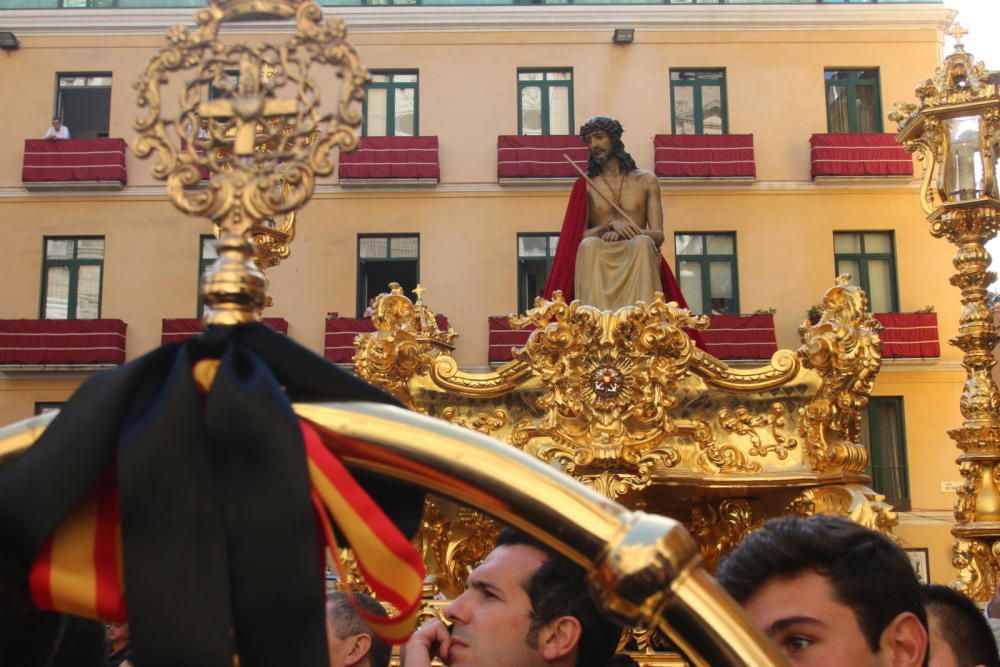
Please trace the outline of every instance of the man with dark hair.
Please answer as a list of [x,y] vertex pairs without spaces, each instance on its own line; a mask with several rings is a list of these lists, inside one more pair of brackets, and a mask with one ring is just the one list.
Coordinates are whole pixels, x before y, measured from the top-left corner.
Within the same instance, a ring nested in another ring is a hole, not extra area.
[[383,606],[369,595],[354,593],[354,603],[345,592],[335,592],[328,595],[326,603],[327,633],[330,662],[330,667],[387,667],[391,657],[391,646],[377,636],[364,621],[355,607],[355,603],[367,614],[384,618],[388,615]]
[[581,127],[580,134],[590,151],[588,162],[589,184],[585,178],[579,179],[572,190],[551,272],[543,296],[549,300],[555,290],[561,290],[566,301],[576,298],[589,305],[612,310],[640,301],[651,302],[654,292],[662,291],[668,301],[676,301],[683,308],[686,304],[674,277],[658,250],[664,241],[663,214],[659,181],[651,172],[637,169],[635,161],[626,151],[621,138],[624,130],[618,121],[606,116],[594,116]]
[[961,593],[946,586],[929,584],[921,586],[921,592],[927,613],[929,625],[930,667],[1000,667],[1000,656],[989,624],[974,602]]
[[450,629],[438,620],[430,621],[418,629],[403,648],[401,658],[402,667],[428,667],[432,658],[439,658],[450,667],[605,667],[615,652],[621,631],[620,627],[604,617],[592,599],[582,569],[534,540],[508,529],[500,532],[494,549],[469,576],[466,591],[445,609],[445,615],[453,624]]
[[787,517],[770,521],[749,536],[723,562],[718,572],[719,583],[742,605],[750,618],[778,647],[793,666],[860,667],[918,667],[925,665],[928,641],[925,612],[916,576],[906,555],[889,538],[840,517],[816,516],[805,519]]

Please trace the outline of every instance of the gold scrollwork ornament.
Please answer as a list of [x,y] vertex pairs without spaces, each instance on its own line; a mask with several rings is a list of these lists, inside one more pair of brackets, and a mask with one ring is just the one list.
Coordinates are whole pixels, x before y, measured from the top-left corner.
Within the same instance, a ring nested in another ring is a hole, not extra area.
[[[310,0],[213,0],[196,14],[193,31],[180,24],[168,30],[168,44],[149,61],[135,85],[138,92],[137,103],[144,113],[134,122],[138,136],[133,148],[139,157],[157,156],[152,175],[167,182],[168,198],[183,213],[209,218],[219,229],[219,262],[205,275],[202,293],[214,296],[206,299],[206,323],[233,324],[259,319],[266,281],[249,259],[253,252],[246,235],[254,228],[301,208],[313,194],[316,178],[333,173],[332,149],[351,150],[357,146],[356,128],[360,125],[360,103],[369,77],[353,47],[346,40],[346,25],[336,16],[324,22],[321,8]],[[225,22],[249,17],[295,19],[296,32],[281,44],[232,42],[220,38],[220,29]],[[342,81],[336,106],[322,106],[315,70],[322,66],[333,69],[324,79]],[[232,71],[240,73],[234,84]]]

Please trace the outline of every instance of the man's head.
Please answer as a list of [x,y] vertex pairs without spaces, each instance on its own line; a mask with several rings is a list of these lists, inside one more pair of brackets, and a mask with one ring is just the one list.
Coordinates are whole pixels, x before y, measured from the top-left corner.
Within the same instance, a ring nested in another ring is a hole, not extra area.
[[613,655],[620,635],[620,628],[602,615],[590,596],[584,572],[578,567],[539,543],[510,530],[504,530],[498,537],[495,548],[469,576],[467,590],[447,607],[445,613],[453,623],[449,666],[454,667],[604,667]]
[[[328,594],[326,604],[327,634],[330,660],[330,667],[349,667],[353,665],[360,667],[388,667],[391,655],[391,646],[377,637],[360,616],[346,593],[336,592]],[[368,614],[381,617],[387,616],[387,612],[380,603],[366,594],[355,593],[354,598],[358,606]]]
[[127,645],[130,639],[129,628],[128,623],[110,623],[107,627],[107,640],[115,647],[121,647]]
[[987,667],[997,667],[1000,663],[996,642],[988,623],[973,601],[957,591],[943,585],[925,585],[920,588],[928,617],[930,644],[930,667],[973,667],[980,665]]
[[58,130],[60,128],[61,124],[61,118],[55,115],[52,119],[52,127]]
[[580,127],[580,136],[590,149],[587,172],[590,177],[600,175],[602,166],[610,159],[618,159],[621,170],[626,173],[636,170],[636,164],[634,160],[625,150],[621,137],[624,131],[620,122],[607,116],[593,116]]
[[742,605],[752,621],[772,639],[792,665],[919,667],[925,664],[927,649],[926,617],[917,580],[907,556],[885,536],[838,517],[815,516],[808,519],[784,518],[770,521],[743,541],[720,566],[717,580]]

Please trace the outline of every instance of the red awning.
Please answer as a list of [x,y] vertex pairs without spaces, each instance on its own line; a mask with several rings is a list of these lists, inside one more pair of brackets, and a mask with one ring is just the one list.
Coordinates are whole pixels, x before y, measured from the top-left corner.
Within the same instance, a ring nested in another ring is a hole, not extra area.
[[534,326],[524,329],[515,329],[509,323],[508,316],[488,316],[489,346],[488,359],[490,363],[504,363],[512,360],[512,347],[521,347],[525,345],[529,336],[535,328]]
[[438,148],[438,138],[434,136],[402,137],[361,137],[358,149],[351,152],[340,152],[339,180],[359,179],[440,179]]
[[884,327],[880,334],[882,342],[882,358],[940,358],[940,348],[937,313],[877,313],[873,315]]
[[124,186],[127,182],[125,153],[127,144],[123,139],[108,138],[81,140],[43,140],[29,139],[25,140],[24,160],[21,180],[25,183],[72,182],[88,182],[95,181],[117,182]]
[[[162,318],[161,344],[181,342],[190,338],[204,331],[204,326],[200,318]],[[263,318],[264,323],[281,333],[287,335],[288,329],[288,322],[283,318]]]
[[587,147],[578,135],[533,135],[531,136],[498,136],[497,178],[577,178],[578,174],[562,155],[566,154],[581,167],[585,170],[589,152]]
[[731,316],[727,315],[711,315],[709,328],[702,332],[707,351],[714,356],[722,360],[739,359],[770,359],[777,349],[773,314]]
[[893,134],[813,134],[810,140],[811,150],[811,177],[824,176],[913,176],[913,163],[910,154],[898,144]]
[[670,177],[756,177],[753,138],[753,134],[731,134],[729,135],[655,135],[654,140],[655,165],[654,171],[657,176]]
[[124,321],[115,319],[83,320],[0,320],[0,365],[119,365],[124,363],[127,325]]
[[[326,319],[325,333],[324,355],[326,359],[338,363],[350,363],[353,359],[355,352],[354,341],[357,335],[364,333],[370,333],[376,330],[370,318],[338,318]],[[450,326],[446,317],[442,315],[437,315],[436,322],[441,331],[447,331]]]

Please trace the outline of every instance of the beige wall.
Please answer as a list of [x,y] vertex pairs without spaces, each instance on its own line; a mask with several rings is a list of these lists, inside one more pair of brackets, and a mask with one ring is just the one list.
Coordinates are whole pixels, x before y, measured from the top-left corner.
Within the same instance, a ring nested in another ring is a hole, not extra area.
[[[574,71],[575,125],[594,113],[611,113],[624,122],[626,145],[642,167],[652,167],[652,135],[670,132],[668,71],[672,67],[726,67],[729,131],[754,134],[758,180],[753,186],[671,186],[663,192],[668,240],[675,231],[736,231],[741,311],[775,307],[779,346],[796,347],[796,327],[834,281],[833,232],[839,230],[894,230],[901,311],[935,305],[941,322],[942,358],[934,362],[888,363],[876,383],[875,394],[904,397],[913,512],[937,512],[933,521],[912,517],[896,532],[907,545],[931,547],[931,576],[939,582],[951,579],[947,517],[954,496],[940,491],[940,482],[958,479],[954,448],[945,431],[959,424],[957,402],[963,377],[956,350],[943,343],[955,332],[959,311],[957,291],[948,284],[952,249],[927,233],[914,184],[873,180],[862,183],[812,184],[809,173],[809,135],[826,131],[823,77],[824,67],[879,67],[883,113],[897,100],[912,100],[915,85],[930,75],[940,58],[940,29],[884,24],[855,29],[710,30],[704,26],[677,30],[638,29],[635,45],[611,46],[607,29],[424,32],[364,31],[351,37],[369,68],[417,68],[420,72],[420,133],[439,136],[442,185],[430,191],[348,191],[326,187],[301,214],[291,258],[269,272],[275,305],[268,314],[288,319],[292,336],[318,352],[323,348],[323,319],[329,310],[351,316],[355,309],[358,233],[419,233],[421,241],[420,274],[429,307],[447,315],[461,336],[456,357],[463,366],[483,366],[487,357],[486,317],[516,309],[516,234],[524,232],[557,232],[569,187],[528,188],[496,185],[496,136],[517,132],[516,68],[570,66]],[[135,100],[131,84],[148,58],[163,44],[162,32],[126,36],[87,30],[85,35],[23,35],[21,50],[2,56],[2,88],[18,92],[16,104],[0,104],[0,213],[3,218],[6,280],[0,318],[38,318],[42,243],[45,235],[105,235],[106,247],[102,315],[128,322],[127,356],[132,359],[159,344],[161,317],[193,317],[200,234],[209,233],[208,225],[175,212],[150,174],[150,164],[128,156],[130,187],[120,193],[28,194],[19,187],[23,138],[41,136],[51,117],[56,71],[111,71],[113,75],[111,134],[132,141]],[[30,416],[35,402],[64,400],[82,377],[38,374],[0,376],[0,424]]]

